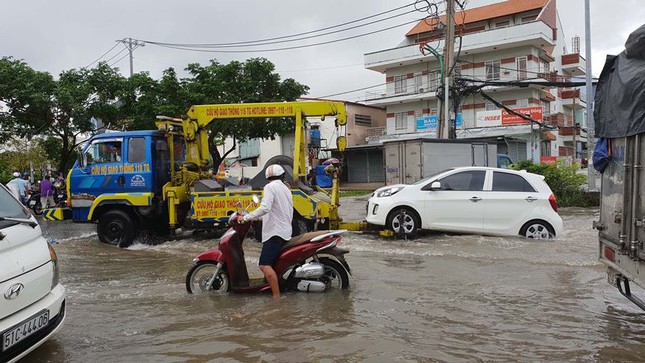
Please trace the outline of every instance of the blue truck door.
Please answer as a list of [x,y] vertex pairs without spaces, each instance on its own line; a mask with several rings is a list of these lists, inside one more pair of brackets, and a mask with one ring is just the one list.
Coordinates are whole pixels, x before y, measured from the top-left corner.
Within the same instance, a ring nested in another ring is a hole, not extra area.
[[119,193],[124,191],[125,181],[123,173],[123,137],[115,137],[113,138],[99,138],[92,140],[83,152],[83,165],[76,164],[71,175],[71,183],[70,188],[72,192],[71,198],[74,216],[75,220],[85,220],[94,201],[100,194]]
[[155,182],[153,177],[152,166],[150,161],[152,157],[152,151],[150,146],[151,138],[142,136],[126,137],[126,153],[123,166],[125,183],[125,191],[133,193],[153,192],[155,187]]

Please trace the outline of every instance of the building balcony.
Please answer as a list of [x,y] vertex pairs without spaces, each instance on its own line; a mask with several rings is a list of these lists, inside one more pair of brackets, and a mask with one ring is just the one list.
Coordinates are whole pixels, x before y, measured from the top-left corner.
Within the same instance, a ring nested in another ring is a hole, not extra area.
[[[519,25],[488,30],[464,35],[462,39],[462,54],[474,54],[492,52],[497,52],[507,49],[523,46],[533,46],[540,49],[548,48],[555,44],[552,38],[553,30],[540,20]],[[429,56],[422,55],[418,43],[400,47],[365,54],[364,58],[365,68],[383,73],[388,69],[427,61]],[[441,49],[436,50],[440,53],[444,51]]]
[[561,100],[563,106],[566,107],[576,109],[586,108],[586,101],[581,93],[580,89],[558,89],[558,95]]
[[398,93],[366,93],[366,98],[364,102],[365,105],[383,107],[394,104],[409,103],[436,99],[436,91],[428,91],[422,88]]
[[574,76],[580,76],[586,74],[586,60],[577,53],[570,54],[566,54],[561,56],[562,70],[567,74]]

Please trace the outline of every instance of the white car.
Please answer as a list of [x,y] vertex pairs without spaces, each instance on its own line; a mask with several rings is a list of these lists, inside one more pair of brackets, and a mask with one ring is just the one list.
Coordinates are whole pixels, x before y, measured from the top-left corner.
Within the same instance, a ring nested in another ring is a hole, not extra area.
[[371,224],[383,226],[397,233],[413,234],[419,229],[463,233],[469,233],[491,235],[519,235],[536,239],[552,238],[561,234],[563,229],[563,222],[557,211],[557,204],[554,195],[542,176],[524,171],[517,171],[487,167],[460,167],[441,172],[410,185],[392,185],[377,189],[369,199],[368,203],[366,221]]
[[59,282],[59,273],[58,260],[54,249],[42,235],[40,226],[31,214],[3,185],[0,189],[0,362],[15,362],[23,357],[50,338],[62,325],[65,315],[65,288]]

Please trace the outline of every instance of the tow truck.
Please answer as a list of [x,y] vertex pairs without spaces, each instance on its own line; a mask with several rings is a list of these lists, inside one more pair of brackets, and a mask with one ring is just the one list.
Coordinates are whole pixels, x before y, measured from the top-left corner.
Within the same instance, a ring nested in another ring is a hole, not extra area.
[[323,228],[356,230],[362,228],[363,222],[343,223],[339,216],[339,184],[337,172],[332,172],[333,179],[331,193],[321,189],[304,189],[302,182],[307,174],[306,158],[307,152],[305,118],[335,116],[335,124],[338,130],[337,149],[342,152],[346,146],[345,128],[346,112],[343,102],[319,101],[262,103],[193,105],[182,118],[158,117],[157,130],[114,132],[99,134],[89,139],[67,177],[67,207],[46,209],[43,214],[46,219],[96,223],[99,241],[121,247],[128,247],[142,230],[172,234],[179,229],[213,230],[222,229],[233,212],[252,203],[252,196],[262,192],[250,190],[221,191],[211,172],[208,131],[208,126],[217,121],[228,121],[244,118],[289,118],[295,121],[295,143],[293,159],[291,188],[298,217],[302,219],[308,230]]

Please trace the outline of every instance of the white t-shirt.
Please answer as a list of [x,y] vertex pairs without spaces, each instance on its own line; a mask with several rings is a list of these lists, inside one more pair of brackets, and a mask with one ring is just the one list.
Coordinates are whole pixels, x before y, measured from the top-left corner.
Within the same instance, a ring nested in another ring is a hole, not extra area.
[[259,218],[264,215],[262,226],[262,243],[266,242],[271,237],[278,236],[287,241],[291,238],[292,232],[293,203],[292,194],[288,187],[280,180],[274,180],[265,185],[262,201],[259,207],[244,217],[246,221]]

